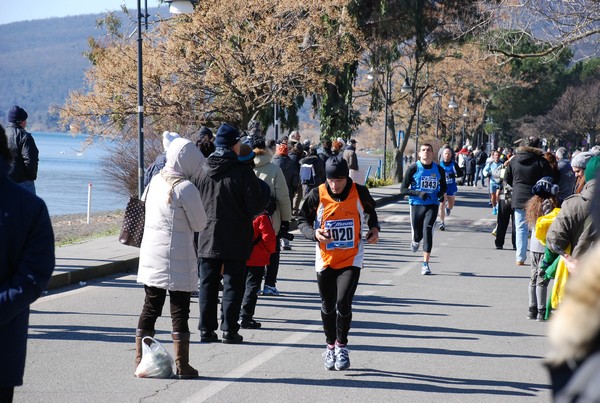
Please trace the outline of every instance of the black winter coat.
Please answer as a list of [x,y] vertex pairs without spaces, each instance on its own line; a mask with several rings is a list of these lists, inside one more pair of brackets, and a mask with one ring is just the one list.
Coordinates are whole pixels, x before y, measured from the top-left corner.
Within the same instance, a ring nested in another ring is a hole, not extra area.
[[198,251],[199,257],[246,261],[250,256],[252,247],[253,231],[252,218],[266,208],[267,200],[260,187],[259,180],[250,166],[239,162],[235,153],[229,150],[222,152],[218,150],[206,159],[199,179],[198,186],[203,204],[207,215],[207,227],[199,234],[198,245]]
[[280,167],[283,172],[290,195],[292,199],[300,182],[299,171],[300,167],[298,163],[291,160],[289,156],[285,155],[275,155],[271,162],[276,165]]
[[517,209],[523,209],[527,201],[533,196],[532,192],[532,188],[539,179],[546,176],[554,177],[554,173],[548,161],[544,158],[541,150],[536,148],[526,147],[521,147],[516,150],[516,155],[510,160],[506,171],[505,178],[506,183],[513,188],[511,207]]
[[14,123],[10,123],[6,131],[9,148],[13,156],[12,171],[8,174],[9,178],[18,183],[24,182],[29,180],[34,181],[37,179],[39,156],[39,152],[34,140],[30,133],[20,126]]
[[55,266],[54,235],[46,206],[42,199],[8,179],[9,164],[0,158],[0,240],[0,346],[2,346],[0,372],[0,387],[18,386],[22,384],[26,357],[26,350],[30,305],[41,296],[49,281]]

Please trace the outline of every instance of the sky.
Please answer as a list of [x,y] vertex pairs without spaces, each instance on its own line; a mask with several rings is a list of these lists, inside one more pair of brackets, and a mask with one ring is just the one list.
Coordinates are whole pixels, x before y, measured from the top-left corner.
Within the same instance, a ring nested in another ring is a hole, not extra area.
[[[130,9],[134,10],[137,9],[137,0],[0,0],[0,24],[4,24],[18,21],[42,19],[46,18],[70,16],[85,14],[102,13],[113,10],[120,10],[120,6],[124,4]],[[148,7],[158,7],[159,0],[147,0]],[[167,10],[167,4],[161,6]],[[142,8],[145,0],[141,0]]]

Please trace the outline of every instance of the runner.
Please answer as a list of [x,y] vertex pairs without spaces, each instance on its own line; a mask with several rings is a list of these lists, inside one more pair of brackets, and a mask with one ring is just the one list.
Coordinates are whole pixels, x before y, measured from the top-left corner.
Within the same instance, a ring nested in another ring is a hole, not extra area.
[[424,238],[423,251],[423,261],[421,275],[431,275],[429,262],[433,239],[433,229],[438,212],[439,202],[443,200],[447,188],[444,169],[433,162],[433,146],[426,143],[420,146],[419,155],[419,160],[409,167],[404,177],[401,187],[401,193],[409,196],[412,235],[411,250],[417,252],[420,245],[420,241]]
[[451,149],[447,148],[442,151],[442,158],[439,165],[444,169],[446,182],[447,186],[447,190],[442,204],[442,208],[439,209],[439,213],[441,222],[439,228],[441,231],[445,231],[445,216],[450,216],[451,211],[455,204],[456,193],[458,192],[458,187],[456,179],[463,176],[463,171],[452,158],[452,153]]
[[326,182],[313,190],[307,195],[299,213],[299,228],[307,239],[316,241],[316,261],[317,281],[322,302],[321,315],[327,346],[324,365],[327,370],[344,370],[350,367],[347,345],[352,316],[352,300],[357,287],[361,269],[363,265],[364,247],[362,232],[364,221],[367,220],[366,243],[375,244],[379,238],[379,227],[374,201],[366,187],[354,183],[349,177],[349,170],[346,161],[340,156],[328,159],[326,165]]

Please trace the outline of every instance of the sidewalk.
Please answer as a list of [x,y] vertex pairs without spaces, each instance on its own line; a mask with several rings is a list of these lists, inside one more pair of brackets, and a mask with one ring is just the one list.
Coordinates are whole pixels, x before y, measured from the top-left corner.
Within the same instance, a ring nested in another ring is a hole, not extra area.
[[[136,271],[139,260],[139,249],[120,244],[116,236],[98,238],[83,242],[56,248],[56,266],[47,290],[58,288],[129,270]],[[392,202],[400,198],[399,192],[400,184],[380,188],[370,189],[371,194],[379,206]]]

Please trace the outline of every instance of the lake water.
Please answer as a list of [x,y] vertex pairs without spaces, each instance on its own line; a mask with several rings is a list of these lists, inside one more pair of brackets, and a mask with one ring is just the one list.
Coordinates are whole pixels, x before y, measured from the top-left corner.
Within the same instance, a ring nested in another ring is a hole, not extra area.
[[103,144],[95,144],[86,148],[84,147],[85,135],[78,135],[74,137],[70,134],[33,132],[33,135],[40,154],[38,177],[35,183],[37,195],[46,202],[51,216],[57,215],[87,212],[88,190],[88,184],[92,184],[91,212],[110,211],[125,208],[128,198],[115,190],[105,172],[103,158],[110,152],[108,147]]

